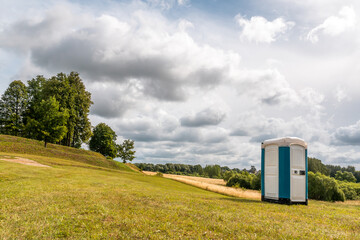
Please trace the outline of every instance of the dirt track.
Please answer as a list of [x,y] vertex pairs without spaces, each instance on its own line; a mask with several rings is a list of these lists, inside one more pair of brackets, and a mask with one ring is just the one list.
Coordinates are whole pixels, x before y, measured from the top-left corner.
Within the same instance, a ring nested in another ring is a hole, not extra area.
[[26,165],[41,167],[49,167],[51,166],[44,165],[32,160],[24,158],[16,157],[2,156],[0,159],[1,160],[5,161],[18,163]]

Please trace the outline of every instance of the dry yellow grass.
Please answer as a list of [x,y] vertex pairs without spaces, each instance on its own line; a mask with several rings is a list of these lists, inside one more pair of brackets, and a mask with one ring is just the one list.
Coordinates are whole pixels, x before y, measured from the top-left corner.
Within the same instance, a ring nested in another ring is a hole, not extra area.
[[[227,195],[232,196],[249,199],[259,200],[261,199],[261,195],[259,191],[238,189],[240,188],[238,188],[226,187],[225,184],[224,180],[220,179],[213,179],[200,177],[196,177],[179,175],[167,174],[163,174],[164,177],[188,184],[194,186],[207,190]],[[152,172],[144,171],[142,172],[148,175],[155,175],[156,173],[157,172]]]

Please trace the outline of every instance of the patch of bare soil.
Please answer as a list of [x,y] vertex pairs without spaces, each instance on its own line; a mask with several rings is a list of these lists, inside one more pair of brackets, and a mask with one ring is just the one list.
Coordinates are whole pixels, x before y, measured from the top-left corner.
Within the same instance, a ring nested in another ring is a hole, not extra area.
[[41,167],[49,167],[51,166],[44,165],[32,160],[24,158],[18,157],[12,157],[6,156],[2,156],[0,159],[1,160],[5,161],[18,163],[26,165]]
[[[251,190],[246,190],[238,188],[229,187],[225,186],[224,180],[220,179],[213,179],[209,178],[197,177],[178,175],[168,174],[163,174],[163,177],[171,179],[191,185],[207,190],[231,196],[250,199],[259,200],[261,199],[261,194],[259,191]],[[155,175],[156,172],[143,171],[144,174],[151,175]]]

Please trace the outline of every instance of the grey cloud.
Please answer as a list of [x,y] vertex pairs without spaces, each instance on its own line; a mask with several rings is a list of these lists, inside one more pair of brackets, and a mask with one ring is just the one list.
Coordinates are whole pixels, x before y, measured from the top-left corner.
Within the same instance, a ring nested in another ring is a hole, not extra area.
[[278,92],[277,94],[275,94],[272,96],[271,96],[264,98],[261,99],[261,102],[269,105],[276,105],[280,103],[281,101],[281,96]]
[[335,142],[336,144],[351,145],[359,145],[360,143],[360,121],[359,121],[353,125],[338,128],[333,135],[333,138],[335,138]]
[[[96,82],[103,81],[121,83],[126,83],[135,78],[139,80],[140,88],[144,95],[167,101],[183,101],[187,99],[187,87],[198,86],[202,88],[218,85],[225,77],[228,67],[227,65],[236,54],[229,54],[219,49],[215,49],[208,46],[204,47],[197,44],[186,32],[179,30],[170,30],[163,26],[154,26],[161,19],[156,14],[146,13],[137,13],[131,16],[131,20],[122,21],[117,18],[107,15],[96,18],[88,15],[86,21],[82,17],[67,11],[68,20],[66,21],[59,17],[53,17],[48,13],[40,23],[33,26],[26,21],[20,21],[6,28],[4,32],[0,34],[0,45],[8,49],[16,49],[21,48],[28,52],[33,63],[37,66],[52,72],[65,71],[78,71],[89,80]],[[62,11],[54,9],[54,15],[61,16]],[[18,39],[21,35],[21,41],[11,41]]]
[[231,136],[247,136],[249,135],[247,131],[240,128],[233,130],[230,135]]
[[208,108],[192,116],[190,116],[184,117],[180,119],[181,123],[182,126],[191,127],[199,127],[213,125],[217,125],[221,123],[224,119],[226,115],[226,114],[220,111]]
[[174,158],[179,156],[183,154],[184,153],[174,151],[172,150],[162,150],[162,149],[160,150],[152,151],[146,154],[146,157],[151,158]]

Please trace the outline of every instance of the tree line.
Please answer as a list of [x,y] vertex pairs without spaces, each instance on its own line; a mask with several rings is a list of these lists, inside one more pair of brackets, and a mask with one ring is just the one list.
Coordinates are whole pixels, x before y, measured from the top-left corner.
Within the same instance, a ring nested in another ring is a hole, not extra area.
[[342,181],[355,182],[359,183],[360,181],[360,171],[356,171],[354,166],[340,167],[342,166],[336,165],[329,165],[331,164],[326,165],[321,162],[321,160],[314,158],[308,158],[308,170],[315,173],[319,172],[320,173],[326,176],[328,176],[336,179]]
[[[111,128],[104,123],[101,123],[96,126],[93,132],[89,117],[90,108],[93,103],[91,99],[91,93],[87,91],[82,80],[77,72],[71,72],[70,74],[60,73],[47,79],[40,75],[24,83],[20,80],[16,80],[10,83],[8,87],[2,95],[0,101],[0,134],[10,135],[34,139],[44,141],[45,148],[48,143],[54,143],[70,147],[80,148],[83,143],[90,143],[90,149],[101,153],[105,156],[112,158],[119,157],[126,161],[130,161],[135,157],[134,144],[133,140],[126,140],[121,144],[116,144],[116,135],[114,132],[110,134],[106,131],[97,131],[105,126]],[[109,152],[95,145],[109,142],[115,147]]]
[[[339,201],[360,199],[360,185],[359,180],[356,176],[360,173],[352,166],[344,167],[322,164],[321,160],[314,158],[308,158],[308,197],[312,199],[328,201]],[[261,171],[259,171],[253,166],[248,170],[244,168],[241,170],[237,168],[230,169],[228,166],[208,165],[204,168],[200,165],[172,164],[173,163],[162,164],[140,163],[135,163],[136,166],[145,171],[153,171],[162,173],[197,176],[215,178],[223,178],[227,186],[241,188],[257,190],[261,190]]]
[[223,178],[224,174],[228,171],[232,171],[238,173],[243,171],[247,171],[250,173],[256,173],[257,171],[255,167],[253,166],[248,170],[245,169],[241,170],[237,168],[230,169],[230,168],[226,166],[214,165],[207,165],[203,167],[199,164],[195,165],[181,164],[177,164],[169,163],[163,164],[141,163],[134,163],[138,168],[144,171],[160,172],[162,173],[182,175],[215,178]]

